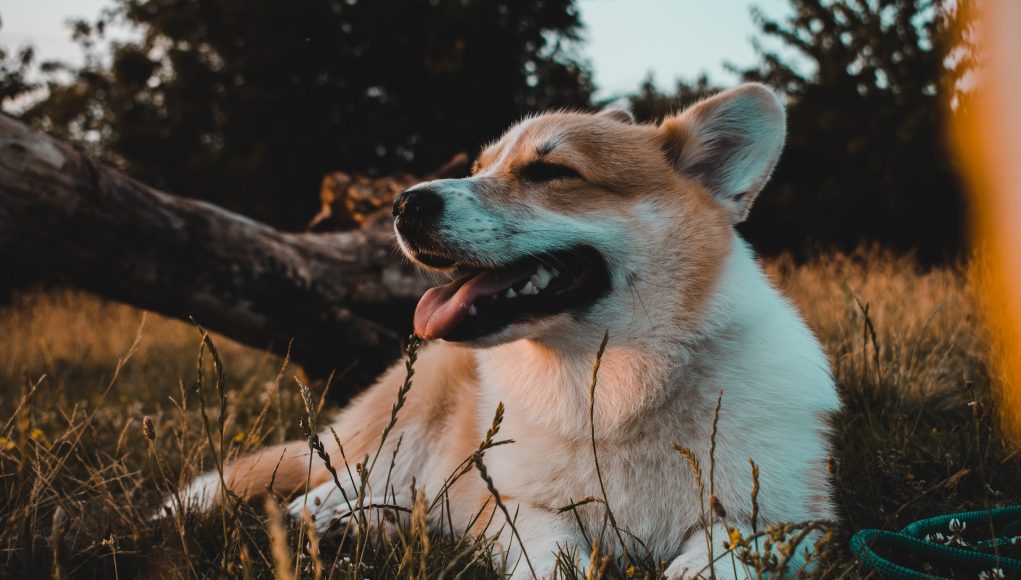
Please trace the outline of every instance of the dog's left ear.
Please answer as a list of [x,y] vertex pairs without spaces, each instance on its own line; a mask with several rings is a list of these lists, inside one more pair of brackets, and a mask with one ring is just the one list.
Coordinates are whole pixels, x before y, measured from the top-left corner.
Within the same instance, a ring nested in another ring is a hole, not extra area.
[[633,115],[630,111],[622,107],[612,106],[603,109],[595,115],[601,117],[606,117],[625,124],[635,124],[635,119]]
[[761,84],[748,83],[701,101],[676,116],[665,119],[659,129],[663,149],[676,170],[695,179],[710,191],[729,214],[733,224],[745,220],[756,196],[767,182],[780,156],[786,134],[784,109],[776,94]]

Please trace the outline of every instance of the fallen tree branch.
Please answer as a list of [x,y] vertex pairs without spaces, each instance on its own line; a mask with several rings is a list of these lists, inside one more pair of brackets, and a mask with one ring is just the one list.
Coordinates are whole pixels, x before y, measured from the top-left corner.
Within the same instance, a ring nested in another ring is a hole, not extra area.
[[410,308],[426,287],[425,281],[395,254],[392,231],[382,222],[368,229],[324,234],[284,233],[206,202],[165,194],[92,160],[67,145],[0,114],[0,253],[9,268],[27,265],[58,280],[116,300],[178,318],[193,317],[204,326],[244,344],[284,352],[293,338],[292,358],[314,375],[359,366],[348,382],[353,384],[377,372],[384,363],[399,353],[399,343],[410,324]]

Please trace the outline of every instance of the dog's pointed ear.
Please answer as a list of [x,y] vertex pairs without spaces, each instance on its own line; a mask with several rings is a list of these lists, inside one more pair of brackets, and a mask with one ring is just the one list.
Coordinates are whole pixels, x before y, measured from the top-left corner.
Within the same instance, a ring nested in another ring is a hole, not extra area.
[[626,108],[615,106],[610,106],[597,113],[596,116],[609,118],[622,123],[629,124],[633,124],[636,122],[632,113]]
[[733,224],[745,220],[756,196],[766,184],[780,156],[786,133],[784,108],[776,94],[761,84],[748,83],[701,101],[675,116],[666,118],[659,127],[662,147],[675,170],[696,180],[710,191],[729,214]]

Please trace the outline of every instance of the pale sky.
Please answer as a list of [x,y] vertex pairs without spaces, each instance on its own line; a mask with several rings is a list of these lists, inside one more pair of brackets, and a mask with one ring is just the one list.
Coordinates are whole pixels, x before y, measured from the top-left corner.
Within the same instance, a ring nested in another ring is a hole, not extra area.
[[[780,16],[789,12],[788,0],[579,0],[578,6],[586,29],[586,43],[584,54],[592,64],[599,97],[610,97],[634,90],[649,71],[653,72],[659,86],[669,89],[677,78],[692,79],[705,71],[713,81],[723,85],[733,84],[737,79],[723,69],[723,62],[728,61],[740,66],[746,66],[756,62],[750,39],[756,33],[749,10],[752,5],[758,6],[769,16]],[[81,54],[71,40],[66,21],[74,17],[94,18],[101,8],[110,4],[110,0],[0,0],[0,45],[13,49],[28,44],[35,46],[38,60],[57,59],[79,62]],[[116,31],[113,35],[123,37],[128,31]]]
[[751,17],[750,8],[757,5],[769,17],[780,17],[790,12],[788,0],[579,0],[580,13],[586,29],[587,45],[584,52],[591,61],[600,96],[610,96],[634,90],[651,70],[660,88],[671,88],[676,78],[693,79],[705,71],[710,79],[724,86],[736,83],[737,78],[724,70],[723,63],[730,62],[741,67],[753,65],[756,61],[750,38],[757,32]]

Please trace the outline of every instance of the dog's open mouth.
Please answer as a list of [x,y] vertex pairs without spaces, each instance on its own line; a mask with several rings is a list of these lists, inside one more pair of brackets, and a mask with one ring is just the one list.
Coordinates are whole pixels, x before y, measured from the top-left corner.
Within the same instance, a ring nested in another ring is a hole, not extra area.
[[[462,275],[447,284],[428,290],[419,301],[414,317],[414,331],[420,338],[459,341],[475,339],[494,333],[515,322],[543,317],[588,306],[608,290],[610,285],[606,265],[600,254],[591,247],[580,247],[532,256],[496,268],[485,268],[462,263],[455,264]],[[432,263],[443,263],[443,257],[430,256]]]

